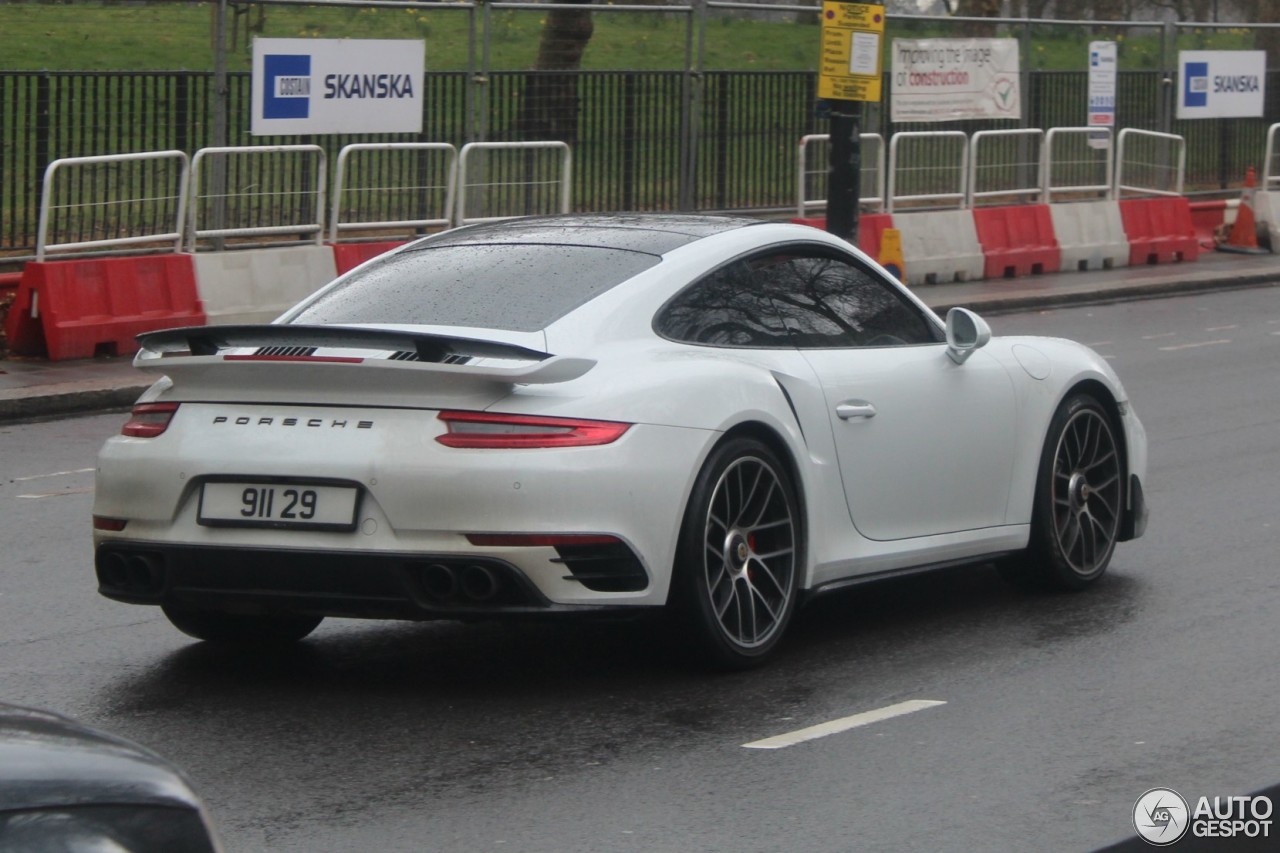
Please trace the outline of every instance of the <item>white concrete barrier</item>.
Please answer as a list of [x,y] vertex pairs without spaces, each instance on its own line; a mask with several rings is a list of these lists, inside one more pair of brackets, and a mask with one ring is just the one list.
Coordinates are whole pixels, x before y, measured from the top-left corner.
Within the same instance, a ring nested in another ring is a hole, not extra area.
[[197,290],[210,324],[260,323],[272,320],[299,301],[336,277],[334,254],[330,246],[308,246],[254,249],[196,254],[194,258]]
[[1280,191],[1256,191],[1254,199],[1254,215],[1259,227],[1259,241],[1268,240],[1268,246],[1273,253],[1280,253]]
[[1050,208],[1055,234],[1061,250],[1061,271],[1079,271],[1105,269],[1125,266],[1129,264],[1130,248],[1125,231],[1118,202],[1106,200],[1051,204]]
[[900,231],[903,257],[908,284],[913,285],[978,280],[983,278],[985,259],[971,211],[967,209],[909,212],[895,211],[893,215],[894,227]]

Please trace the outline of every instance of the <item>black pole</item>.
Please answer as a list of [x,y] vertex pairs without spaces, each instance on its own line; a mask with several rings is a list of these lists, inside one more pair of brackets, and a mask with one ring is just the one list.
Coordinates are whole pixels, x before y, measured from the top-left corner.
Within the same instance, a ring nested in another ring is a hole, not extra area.
[[860,130],[861,103],[854,101],[833,101],[830,117],[830,147],[827,231],[856,244],[858,230],[861,159]]

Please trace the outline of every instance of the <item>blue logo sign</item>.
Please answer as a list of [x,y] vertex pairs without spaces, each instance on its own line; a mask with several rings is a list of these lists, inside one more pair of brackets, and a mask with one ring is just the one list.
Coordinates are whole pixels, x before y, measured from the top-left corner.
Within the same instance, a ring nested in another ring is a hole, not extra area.
[[1208,103],[1209,81],[1209,64],[1205,62],[1187,62],[1184,66],[1184,107],[1205,107]]
[[304,119],[309,117],[311,82],[311,55],[266,55],[263,59],[264,64],[263,119]]

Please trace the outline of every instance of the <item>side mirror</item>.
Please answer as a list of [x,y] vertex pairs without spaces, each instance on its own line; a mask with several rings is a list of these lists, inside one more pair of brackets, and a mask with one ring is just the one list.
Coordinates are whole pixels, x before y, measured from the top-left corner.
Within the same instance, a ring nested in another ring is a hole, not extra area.
[[973,352],[987,344],[991,337],[990,326],[979,316],[970,310],[954,306],[948,312],[946,319],[947,354],[957,364],[963,364]]

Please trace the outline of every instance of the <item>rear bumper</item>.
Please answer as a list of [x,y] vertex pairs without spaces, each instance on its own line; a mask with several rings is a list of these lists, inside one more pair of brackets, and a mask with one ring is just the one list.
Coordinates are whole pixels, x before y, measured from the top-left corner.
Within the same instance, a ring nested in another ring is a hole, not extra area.
[[637,607],[605,604],[570,605],[551,603],[515,565],[501,559],[440,554],[369,552],[335,552],[234,547],[199,547],[119,540],[99,546],[94,557],[101,595],[125,603],[150,605],[177,604],[236,613],[306,613],[325,616],[417,620],[581,614],[636,613]]

